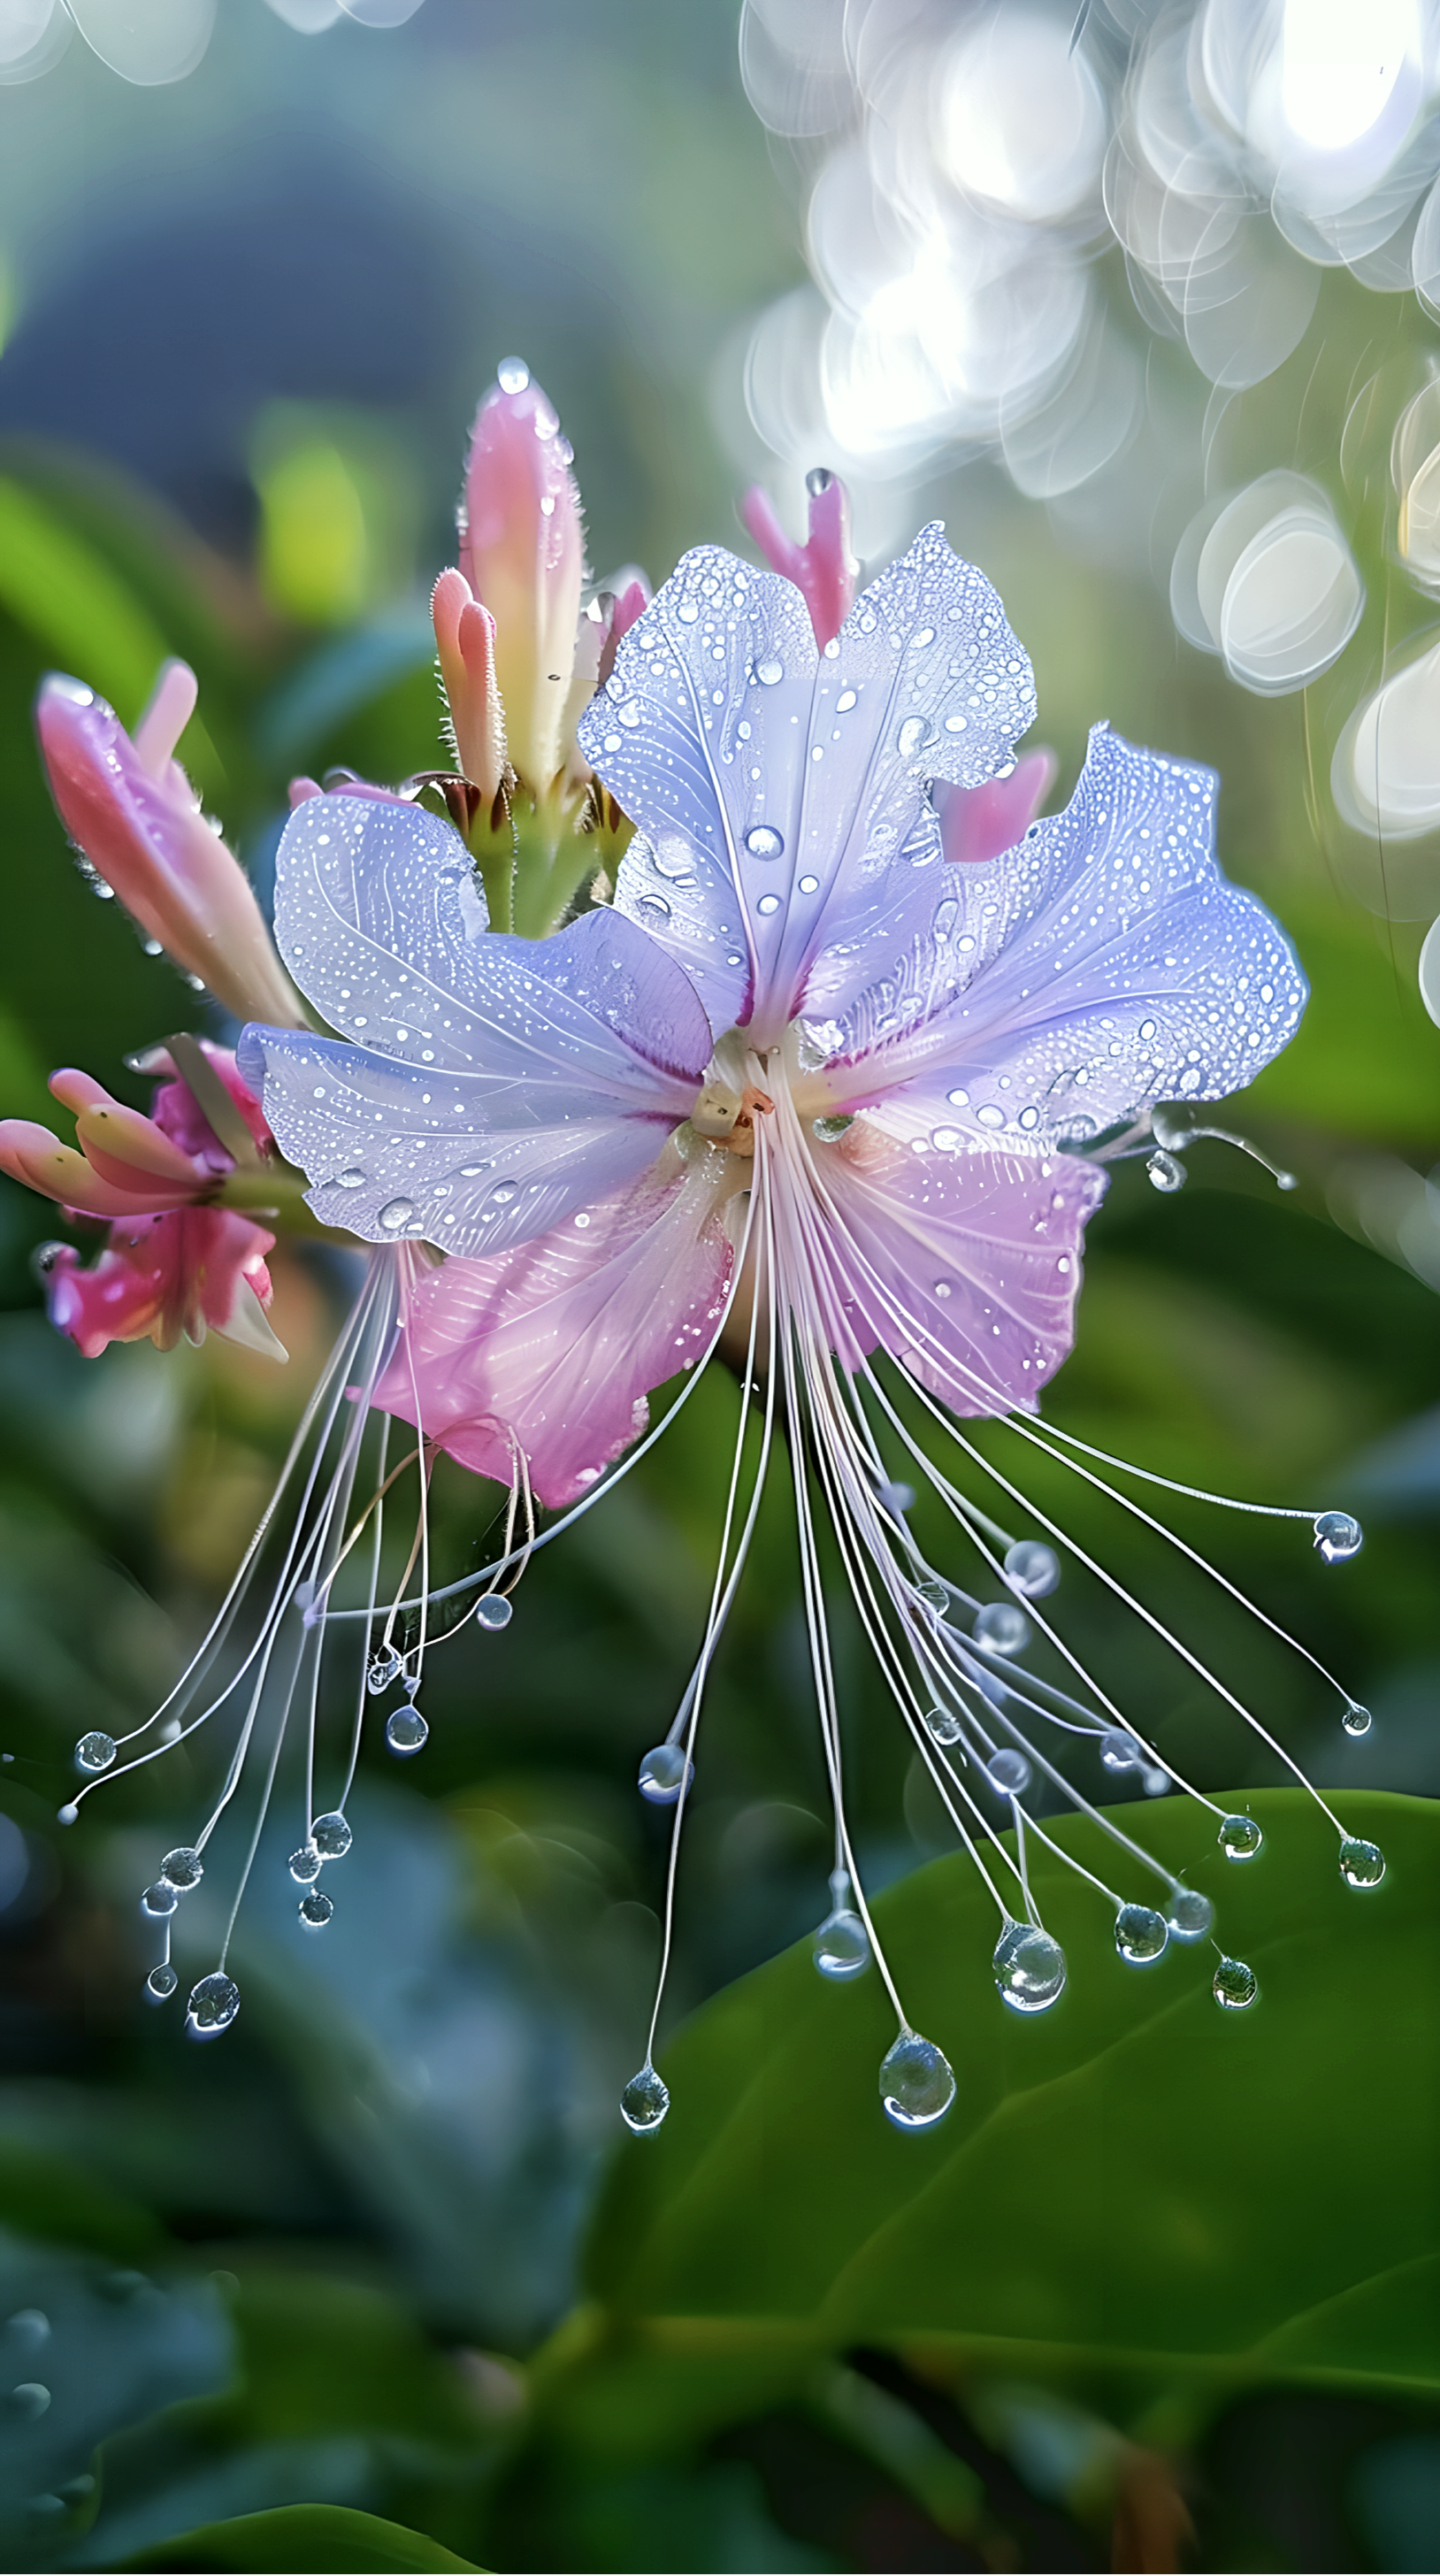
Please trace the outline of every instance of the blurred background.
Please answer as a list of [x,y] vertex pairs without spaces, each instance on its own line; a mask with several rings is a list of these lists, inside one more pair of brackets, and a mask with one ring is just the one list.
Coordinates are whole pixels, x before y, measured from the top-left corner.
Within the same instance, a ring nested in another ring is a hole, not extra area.
[[[1224,1493],[1360,1511],[1370,1534],[1355,1563],[1326,1574],[1302,1527],[1176,1512],[1177,1524],[1375,1711],[1357,1741],[1309,1671],[1079,1489],[1055,1508],[1209,1650],[1320,1784],[1440,1793],[1434,1518],[1440,1506],[1440,1037],[1424,1016],[1416,958],[1440,894],[1434,29],[1430,12],[1253,6],[1152,10],[1142,0],[0,0],[0,1074],[8,1113],[48,1117],[45,1076],[78,1063],[143,1106],[123,1059],[191,1025],[228,1034],[70,859],[32,745],[38,677],[72,669],[136,716],[166,652],[193,662],[202,697],[182,755],[263,893],[285,809],[285,782],[336,764],[393,781],[439,755],[427,594],[451,558],[453,508],[469,414],[500,360],[524,358],[558,407],[587,507],[592,570],[639,561],[657,584],[689,543],[743,548],[736,495],[757,474],[798,531],[805,471],[849,479],[872,569],[932,514],[995,581],[1035,663],[1044,739],[1060,759],[1058,800],[1096,720],[1222,771],[1222,856],[1281,913],[1316,987],[1301,1037],[1233,1114],[1300,1178],[1283,1200],[1262,1172],[1202,1144],[1179,1197],[1160,1197],[1134,1163],[1092,1226],[1077,1352],[1047,1402],[1055,1419],[1105,1448]],[[1109,2565],[1078,2471],[1058,2469],[1032,2421],[958,2413],[946,2436],[993,2507],[981,2540],[908,2468],[904,2442],[754,2413],[720,2443],[639,2471],[617,2432],[560,2510],[527,2464],[523,2364],[571,2311],[617,2093],[644,2047],[665,1828],[634,1792],[639,1754],[663,1734],[695,1650],[717,1539],[734,1391],[717,1378],[620,1492],[528,1575],[510,1629],[468,1633],[427,1675],[424,1760],[366,1745],[335,1918],[322,1941],[301,1933],[280,1825],[263,1849],[236,1939],[245,2007],[232,2033],[202,2050],[141,1998],[150,1950],[136,1898],[209,1810],[222,1757],[204,1739],[92,1801],[64,1835],[72,1746],[90,1728],[122,1734],[161,1696],[208,1624],[352,1292],[345,1256],[290,1247],[273,1264],[285,1371],[215,1341],[85,1362],[48,1328],[31,1265],[56,1212],[0,1182],[0,2240],[17,2380],[49,2379],[44,2419],[0,2424],[4,2564],[22,2567],[282,2563],[164,2555],[177,2535],[294,2501],[353,2504],[518,2568],[945,2568]],[[672,2021],[820,1918],[829,1858],[825,1795],[783,1491],[715,1674],[683,1873]],[[1199,2563],[1220,2568],[1431,2567],[1440,2531],[1440,2419],[1421,2399],[1254,2391],[1214,2412],[1193,2471]],[[1067,1582],[1071,1634],[1201,1787],[1244,1793],[1278,1768],[1181,1668]],[[855,1826],[872,1885],[943,1848],[942,1819],[838,1611]],[[438,1480],[441,1561],[463,1572],[493,1521],[496,1497],[454,1473]],[[1344,51],[1361,20],[1392,66],[1389,85]],[[20,2365],[25,2318],[49,2318],[48,2360]]]

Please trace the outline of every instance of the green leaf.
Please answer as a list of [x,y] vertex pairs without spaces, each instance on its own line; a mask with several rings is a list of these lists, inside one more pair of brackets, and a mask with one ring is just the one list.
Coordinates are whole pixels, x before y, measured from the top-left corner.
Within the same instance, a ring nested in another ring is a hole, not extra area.
[[50,2147],[40,2148],[10,2137],[0,2141],[0,2223],[22,2236],[83,2248],[123,2263],[150,2260],[166,2243],[164,2231],[150,2212],[116,2193]]
[[[1215,1946],[1180,1947],[1146,1970],[1117,1959],[1105,1901],[1041,1850],[1031,1860],[1039,1907],[1070,1959],[1068,1991],[1050,2013],[1024,2020],[1001,2007],[989,1969],[999,1918],[974,1869],[962,1858],[938,1861],[889,1890],[873,1910],[912,2025],[943,2047],[958,2077],[955,2107],[932,2132],[899,2134],[881,2114],[876,2073],[896,2027],[878,1976],[827,1987],[801,1944],[714,2000],[684,2029],[663,2061],[673,2107],[662,2131],[621,2149],[593,2234],[589,2278],[602,2307],[559,2338],[537,2374],[556,2430],[588,2448],[629,2415],[655,2443],[690,2437],[799,2385],[825,2353],[870,2343],[902,2349],[939,2374],[984,2362],[1025,2377],[1078,2376],[1140,2393],[1278,2378],[1415,2390],[1440,2388],[1440,2064],[1432,2008],[1440,1972],[1440,1806],[1377,1793],[1345,1799],[1345,1827],[1382,1843],[1389,1867],[1377,1890],[1351,1890],[1338,1875],[1335,1832],[1301,1791],[1284,1789],[1247,1799],[1267,1838],[1261,1855],[1237,1867],[1220,1854],[1208,1814],[1181,1798],[1123,1816],[1147,1848],[1215,1899],[1217,1940],[1256,1970],[1261,1998],[1250,2011],[1222,2011],[1211,1996]],[[1154,1889],[1084,1818],[1048,1829],[1129,1899]]]
[[339,2505],[295,2505],[244,2515],[202,2526],[125,2562],[129,2568],[150,2570],[223,2571],[334,2571],[343,2576],[361,2576],[361,2571],[471,2571],[475,2563],[456,2556],[425,2534],[359,2510]]
[[148,610],[87,540],[70,529],[49,505],[12,478],[0,477],[0,600],[60,663],[108,697],[125,724],[133,723],[145,704],[168,648]]

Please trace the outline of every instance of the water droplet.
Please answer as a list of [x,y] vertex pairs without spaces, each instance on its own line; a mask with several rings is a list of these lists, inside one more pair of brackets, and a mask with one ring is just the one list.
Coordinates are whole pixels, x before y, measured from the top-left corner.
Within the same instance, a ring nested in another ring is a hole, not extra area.
[[358,1168],[350,1168],[337,1175],[336,1185],[347,1190],[355,1189],[364,1185],[366,1178],[365,1172]]
[[863,1919],[851,1909],[840,1907],[831,1913],[814,1934],[812,1947],[815,1966],[821,1975],[832,1981],[844,1981],[859,1975],[869,1962],[870,1950]]
[[1254,1971],[1243,1961],[1223,1957],[1217,1965],[1212,1982],[1212,1990],[1218,2005],[1231,2010],[1247,2008],[1258,1999],[1259,1987]]
[[75,1745],[73,1758],[76,1769],[82,1773],[93,1775],[101,1773],[108,1769],[116,1759],[117,1747],[114,1738],[104,1731],[94,1730],[83,1735]]
[[50,2338],[51,2328],[48,2316],[37,2308],[25,2308],[17,2311],[8,2318],[5,2329],[7,2336],[24,2349],[31,2351],[41,2349]]
[[391,1753],[401,1758],[412,1756],[421,1750],[428,1738],[428,1724],[419,1711],[410,1705],[393,1711],[386,1725],[386,1742]]
[[943,1745],[952,1744],[959,1740],[963,1732],[961,1720],[951,1709],[935,1706],[926,1713],[925,1722],[928,1731],[934,1740]]
[[1140,1766],[1144,1760],[1143,1752],[1132,1736],[1119,1729],[1109,1729],[1100,1736],[1100,1757],[1103,1767],[1113,1774],[1124,1774]]
[[389,1688],[400,1668],[400,1657],[391,1649],[382,1649],[376,1653],[367,1670],[367,1688],[372,1695],[379,1695]]
[[760,915],[770,917],[781,909],[781,898],[773,893],[767,893],[759,899],[756,909]]
[[1359,1522],[1351,1515],[1337,1511],[1327,1511],[1317,1516],[1314,1523],[1314,1545],[1327,1563],[1341,1562],[1353,1557],[1363,1544],[1363,1531]]
[[517,1195],[517,1184],[503,1182],[496,1185],[489,1194],[490,1200],[499,1205],[508,1205]]
[[1352,1701],[1347,1706],[1342,1714],[1342,1724],[1345,1731],[1353,1737],[1362,1737],[1370,1731],[1373,1721],[1371,1711],[1362,1705]]
[[1346,1836],[1340,1844],[1340,1872],[1351,1887],[1366,1889],[1379,1884],[1385,1873],[1385,1861],[1379,1846],[1366,1839]]
[[626,2124],[635,2135],[652,2134],[663,2123],[670,2105],[668,2089],[649,2062],[625,2085],[620,2098],[620,2111]]
[[179,1901],[176,1889],[163,1878],[143,1890],[140,1902],[142,1913],[153,1919],[164,1919],[174,1912]]
[[996,1984],[1003,2001],[1016,2012],[1030,2014],[1045,2010],[1058,1999],[1066,1983],[1066,1964],[1063,1952],[1052,1936],[1032,1924],[1012,1922],[1000,1936],[992,1960]]
[[8,2404],[11,2411],[26,2420],[35,2421],[47,2411],[51,2403],[51,2391],[39,2382],[27,2382],[14,2386],[9,2393]]
[[1218,1834],[1219,1845],[1230,1861],[1243,1861],[1256,1855],[1262,1847],[1263,1835],[1259,1824],[1248,1815],[1230,1814],[1223,1817]]
[[903,2030],[880,2064],[879,2085],[884,2110],[894,2125],[906,2131],[928,2128],[944,2116],[954,2101],[956,2086],[953,2071],[942,2050],[918,2034]]
[[155,2001],[164,2001],[173,1994],[178,1983],[177,1970],[168,1962],[162,1962],[151,1969],[145,1981],[147,1994]]
[[512,356],[502,360],[497,369],[497,382],[504,393],[514,395],[526,390],[530,383],[530,374],[527,366],[521,359]]
[[818,891],[820,881],[818,877],[812,874],[805,874],[798,879],[798,890],[804,895],[812,895]]
[[755,678],[763,685],[770,687],[776,685],[784,678],[784,665],[776,658],[768,658],[755,665]]
[[57,1822],[63,1826],[73,1826],[79,1819],[79,1806],[72,1802],[61,1806],[57,1811]]
[[487,1594],[477,1603],[474,1615],[475,1623],[486,1631],[497,1633],[507,1627],[513,1615],[513,1605],[509,1598],[498,1594]]
[[1021,1795],[1029,1787],[1032,1776],[1031,1765],[1016,1748],[1002,1747],[991,1756],[986,1765],[987,1774],[992,1784],[1001,1794],[1012,1797]]
[[745,833],[745,846],[751,855],[764,860],[776,859],[783,853],[784,843],[782,834],[772,826],[765,824],[758,824]]
[[926,1579],[916,1583],[913,1588],[916,1599],[928,1607],[942,1613],[948,1610],[950,1599],[948,1587],[942,1581]]
[[1210,1933],[1214,1918],[1214,1908],[1209,1898],[1199,1891],[1182,1885],[1173,1890],[1167,1913],[1167,1919],[1172,1936],[1185,1943],[1195,1943]]
[[1146,1171],[1152,1186],[1162,1193],[1173,1194],[1184,1186],[1188,1177],[1186,1167],[1172,1153],[1158,1149],[1147,1158]]
[[662,896],[653,892],[648,892],[641,895],[638,900],[637,909],[654,919],[668,922],[672,917],[672,909],[668,901]]
[[1030,1642],[1030,1624],[1016,1605],[1008,1601],[984,1604],[976,1616],[972,1633],[975,1641],[981,1647],[1009,1657],[1020,1654]]
[[917,753],[928,739],[930,728],[924,720],[915,715],[906,719],[900,726],[897,739],[897,747],[902,758],[909,759]]
[[646,1753],[639,1767],[638,1784],[642,1795],[652,1804],[673,1805],[693,1780],[693,1763],[688,1761],[684,1748],[680,1744],[662,1743]]
[[805,478],[805,487],[807,496],[813,499],[818,498],[830,489],[835,480],[834,472],[824,467],[818,467],[807,471]]
[[836,1143],[847,1133],[854,1122],[852,1116],[836,1114],[819,1117],[812,1122],[812,1132],[821,1143]]
[[351,1829],[344,1815],[336,1810],[317,1817],[312,1828],[312,1840],[321,1857],[326,1860],[344,1857],[351,1847],[352,1839]]
[[904,1514],[914,1507],[916,1496],[915,1488],[899,1480],[879,1484],[876,1489],[876,1500],[879,1505],[893,1513]]
[[379,1224],[388,1231],[397,1232],[407,1226],[414,1217],[414,1207],[411,1201],[402,1197],[390,1202],[379,1211]]
[[289,1872],[293,1880],[302,1885],[309,1885],[318,1877],[322,1866],[322,1855],[312,1841],[291,1853],[288,1864]]
[[330,1922],[334,1912],[334,1904],[329,1895],[318,1889],[311,1889],[300,1899],[297,1910],[301,1923],[313,1931],[323,1928]]
[[1168,1945],[1169,1927],[1164,1917],[1155,1909],[1131,1902],[1118,1910],[1115,1925],[1115,1944],[1119,1956],[1129,1964],[1151,1964],[1161,1956]]
[[202,1978],[192,1989],[187,2008],[188,2027],[197,2035],[208,2036],[217,2034],[232,2023],[240,2007],[240,1996],[237,1984],[224,1971],[215,1971]]
[[846,688],[839,696],[836,701],[837,712],[849,712],[857,703],[857,692],[852,688]]
[[1051,1547],[1033,1539],[1015,1542],[1007,1551],[1003,1561],[1003,1570],[1012,1587],[1025,1598],[1038,1599],[1050,1594],[1059,1586],[1061,1571],[1058,1555]]

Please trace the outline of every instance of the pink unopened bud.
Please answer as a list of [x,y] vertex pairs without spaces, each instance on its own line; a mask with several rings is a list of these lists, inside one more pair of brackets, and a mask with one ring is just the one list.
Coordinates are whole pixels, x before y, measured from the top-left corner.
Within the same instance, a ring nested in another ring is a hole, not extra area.
[[822,649],[838,633],[854,601],[857,565],[850,550],[848,493],[841,479],[822,467],[806,476],[809,533],[803,546],[788,538],[762,485],[751,486],[738,507],[741,520],[773,570],[794,583],[804,595],[818,644]]
[[506,751],[505,720],[496,670],[496,625],[490,610],[476,602],[464,574],[451,568],[439,576],[432,597],[432,611],[439,659],[460,770],[479,789],[486,805],[492,805],[504,779]]
[[931,791],[940,820],[945,859],[955,863],[981,864],[1016,846],[1024,836],[1054,782],[1059,767],[1055,756],[1048,748],[1039,748],[1019,758],[1008,777],[992,779],[972,789],[936,780]]
[[472,431],[461,517],[460,570],[495,622],[494,663],[503,702],[506,749],[518,774],[537,793],[548,787],[564,761],[563,717],[572,677],[584,566],[580,499],[570,468],[571,453],[552,407],[519,361],[511,360],[482,401]]

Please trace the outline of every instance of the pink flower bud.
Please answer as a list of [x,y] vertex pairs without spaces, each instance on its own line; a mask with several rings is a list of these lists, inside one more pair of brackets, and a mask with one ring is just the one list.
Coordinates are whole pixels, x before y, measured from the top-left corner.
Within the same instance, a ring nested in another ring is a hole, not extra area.
[[564,759],[563,715],[572,675],[584,566],[580,497],[569,468],[571,453],[550,403],[517,361],[510,361],[481,403],[472,432],[461,517],[460,570],[495,622],[494,663],[503,702],[506,747],[514,767],[533,792],[549,787]]
[[854,600],[857,566],[849,545],[849,506],[847,489],[839,478],[821,467],[807,476],[809,536],[803,546],[787,537],[766,491],[758,484],[751,487],[738,506],[741,520],[773,570],[794,583],[804,595],[818,644],[822,650],[840,630]]
[[168,663],[132,742],[106,702],[75,679],[54,675],[42,684],[35,717],[55,802],[70,837],[143,929],[241,1019],[259,1018],[275,1025],[304,1025],[304,1011],[282,967],[252,891],[239,864],[204,819],[197,796],[171,754],[195,702],[195,677],[184,664]]
[[432,597],[432,611],[439,659],[460,770],[492,806],[504,778],[506,749],[504,711],[496,675],[496,626],[490,611],[475,601],[463,573],[450,568],[439,576]]
[[937,781],[931,790],[939,816],[945,858],[954,863],[982,864],[1019,844],[1053,785],[1059,764],[1049,748],[1039,748],[1019,758],[1008,777],[994,778],[973,789]]

